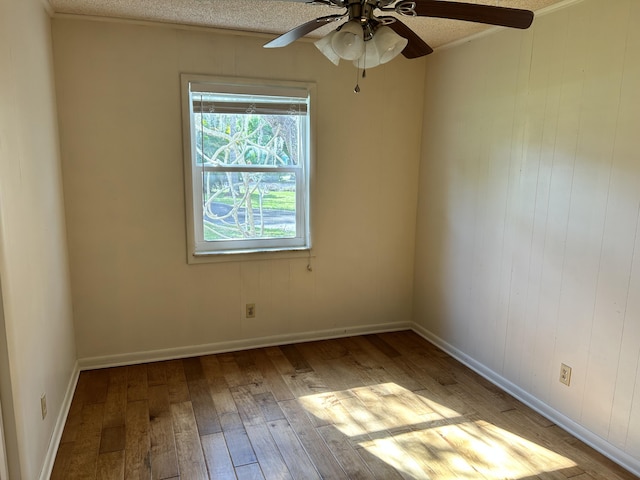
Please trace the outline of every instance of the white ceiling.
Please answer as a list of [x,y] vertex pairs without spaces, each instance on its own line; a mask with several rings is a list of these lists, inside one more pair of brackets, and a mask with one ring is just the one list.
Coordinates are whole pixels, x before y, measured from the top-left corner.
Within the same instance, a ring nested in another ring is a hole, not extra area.
[[[309,5],[300,0],[49,0],[55,13],[63,13],[165,22],[170,23],[213,27],[239,31],[281,34],[300,24],[321,16],[343,12],[343,10],[319,5]],[[403,21],[431,46],[435,48],[475,34],[492,27],[473,23],[443,19],[402,17]],[[567,3],[567,0],[465,0],[470,3],[527,9],[536,12],[555,4]],[[320,37],[336,26],[328,25],[315,31],[311,36]]]

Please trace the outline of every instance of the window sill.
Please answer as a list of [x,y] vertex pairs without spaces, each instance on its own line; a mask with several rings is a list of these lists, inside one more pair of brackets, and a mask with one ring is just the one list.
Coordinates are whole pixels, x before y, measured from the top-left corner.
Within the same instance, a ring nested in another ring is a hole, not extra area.
[[237,262],[271,260],[285,259],[308,258],[312,258],[311,252],[310,248],[306,248],[281,250],[262,250],[240,251],[222,251],[207,253],[195,253],[189,256],[188,261],[189,264],[199,264],[216,263]]

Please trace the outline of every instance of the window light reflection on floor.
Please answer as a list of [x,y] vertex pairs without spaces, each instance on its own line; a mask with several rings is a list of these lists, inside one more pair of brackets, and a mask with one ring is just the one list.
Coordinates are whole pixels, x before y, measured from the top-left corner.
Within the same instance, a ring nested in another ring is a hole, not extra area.
[[430,399],[426,393],[418,394],[393,383],[386,383],[306,396],[300,399],[304,407],[317,418],[334,426],[354,448],[361,448],[408,476],[417,479],[438,479],[455,480],[483,478],[494,479],[521,479],[544,473],[576,467],[576,462],[483,419],[481,414],[470,412],[460,413]]

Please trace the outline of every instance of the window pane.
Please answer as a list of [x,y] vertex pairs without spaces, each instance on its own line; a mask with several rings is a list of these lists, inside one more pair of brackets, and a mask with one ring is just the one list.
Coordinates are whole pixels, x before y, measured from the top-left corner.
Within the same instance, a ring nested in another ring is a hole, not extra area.
[[300,165],[302,153],[301,123],[305,121],[305,117],[298,115],[275,115],[208,113],[194,113],[196,132],[195,146],[196,152],[196,165],[227,166],[236,166],[283,167]]
[[225,173],[203,172],[203,232],[205,241],[216,241],[246,239],[292,238],[296,236],[296,174],[289,172],[229,172]]

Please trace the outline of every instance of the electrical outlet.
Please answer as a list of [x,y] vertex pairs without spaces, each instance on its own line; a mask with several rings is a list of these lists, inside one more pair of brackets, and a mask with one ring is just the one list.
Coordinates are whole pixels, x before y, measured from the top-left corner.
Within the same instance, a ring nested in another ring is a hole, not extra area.
[[254,303],[248,303],[250,304],[246,304],[246,318],[255,318],[256,312],[256,308]]
[[41,409],[42,419],[43,421],[46,417],[47,413],[46,394],[43,394],[41,397]]
[[572,369],[571,367],[564,364],[561,364],[560,374],[559,381],[564,384],[568,386],[570,385],[570,381],[571,377]]

